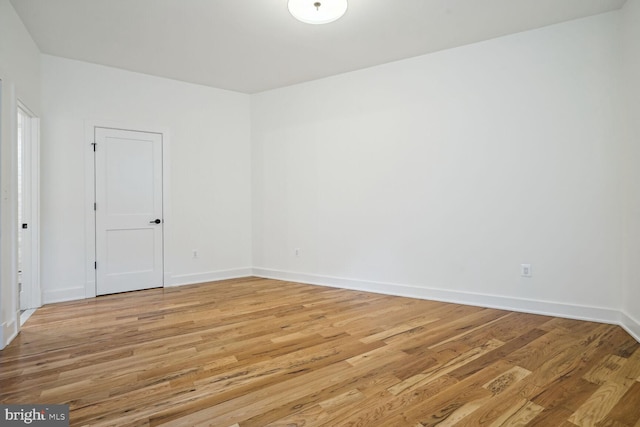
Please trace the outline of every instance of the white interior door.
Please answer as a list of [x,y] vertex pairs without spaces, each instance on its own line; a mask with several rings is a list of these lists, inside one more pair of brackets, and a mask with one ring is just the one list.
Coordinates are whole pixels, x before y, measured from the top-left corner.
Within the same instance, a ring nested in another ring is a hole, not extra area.
[[30,195],[30,180],[27,178],[30,170],[29,165],[28,135],[29,129],[28,125],[29,117],[24,110],[18,107],[17,112],[17,167],[17,175],[18,227],[18,243],[17,247],[18,275],[18,281],[20,297],[20,310],[32,309],[30,301],[30,269],[28,269],[30,253],[30,229],[28,228],[30,221],[29,215],[30,211],[29,207]]
[[96,248],[96,294],[101,295],[163,286],[162,156],[162,134],[95,127],[95,140]]
[[18,268],[18,279],[20,298],[20,307],[21,311],[39,307],[41,303],[39,276],[39,141],[39,121],[28,108],[18,100],[17,113],[17,186],[18,220],[17,224],[18,232],[17,258]]

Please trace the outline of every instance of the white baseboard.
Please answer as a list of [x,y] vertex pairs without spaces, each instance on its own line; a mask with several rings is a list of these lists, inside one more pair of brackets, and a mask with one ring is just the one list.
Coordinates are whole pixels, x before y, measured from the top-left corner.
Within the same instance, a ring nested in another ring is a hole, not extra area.
[[620,324],[620,312],[612,309],[588,306],[574,305],[545,301],[497,296],[414,286],[401,284],[366,281],[351,279],[261,268],[253,268],[253,275],[259,277],[341,288],[398,296],[408,297],[506,310],[567,318],[613,324]]
[[37,308],[32,308],[34,309],[28,309],[24,311],[20,314],[20,324],[21,326],[25,324],[25,323],[31,316],[31,315],[35,313],[36,309]]
[[[169,280],[165,280],[165,287],[171,287],[252,276],[369,292],[438,301],[552,316],[620,325],[635,339],[640,343],[640,321],[621,311],[607,308],[498,296],[415,286],[402,284],[368,281],[263,268],[253,268],[248,267],[235,269],[171,276]],[[82,299],[86,297],[84,287],[44,291],[43,300],[44,304]],[[16,336],[18,331],[15,318],[13,322],[4,322],[0,331],[0,344],[2,348]]]
[[89,280],[85,283],[84,298],[89,298],[96,297],[96,284],[95,279],[91,279],[93,280]]
[[246,277],[251,276],[253,272],[252,268],[248,267],[242,268],[216,271],[200,273],[196,273],[172,276],[168,281],[165,281],[165,287],[181,286],[186,285],[215,281]]
[[[164,286],[169,287],[236,278],[252,276],[252,268],[243,268],[200,273],[171,276],[167,273],[164,277]],[[95,297],[95,281],[88,282],[82,287],[60,289],[52,290],[45,290],[43,294],[43,303],[46,304],[76,300]]]
[[625,312],[621,312],[621,318],[620,325],[632,336],[636,339],[636,341],[640,342],[640,321],[632,317]]
[[4,349],[6,345],[7,345],[17,336],[18,332],[17,316],[20,314],[18,313],[15,318],[10,321],[4,322],[2,323],[2,327],[0,331],[0,350]]
[[81,287],[49,290],[45,290],[43,293],[43,304],[47,304],[61,302],[84,299],[86,298],[85,291],[85,286]]

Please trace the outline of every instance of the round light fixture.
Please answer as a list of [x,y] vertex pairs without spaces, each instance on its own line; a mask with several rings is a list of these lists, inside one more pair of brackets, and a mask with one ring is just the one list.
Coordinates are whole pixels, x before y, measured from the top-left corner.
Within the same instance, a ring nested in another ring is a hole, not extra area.
[[297,19],[303,22],[311,24],[324,24],[332,22],[338,19],[344,15],[348,7],[347,0],[288,0],[288,8],[290,13]]

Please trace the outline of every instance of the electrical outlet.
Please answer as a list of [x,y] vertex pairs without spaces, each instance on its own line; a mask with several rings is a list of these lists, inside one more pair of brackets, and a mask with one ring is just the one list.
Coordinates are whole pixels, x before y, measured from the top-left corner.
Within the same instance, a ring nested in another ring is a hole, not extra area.
[[300,248],[295,248],[294,253],[296,257],[299,257],[300,255]]
[[192,255],[193,259],[197,259],[198,257],[198,251],[194,249],[192,252]]
[[521,276],[524,277],[532,277],[532,269],[531,264],[521,264]]

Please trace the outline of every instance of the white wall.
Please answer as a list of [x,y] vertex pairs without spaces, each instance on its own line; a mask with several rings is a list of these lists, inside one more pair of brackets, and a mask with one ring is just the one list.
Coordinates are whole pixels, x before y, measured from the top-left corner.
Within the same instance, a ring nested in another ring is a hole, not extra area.
[[15,173],[16,109],[16,100],[19,99],[38,115],[40,110],[40,58],[38,49],[8,0],[0,0],[0,75],[2,95],[0,102],[0,190],[1,194],[0,219],[0,348],[4,347],[17,333],[19,320],[16,278],[16,261],[15,257],[17,212]]
[[624,170],[626,172],[624,180],[627,185],[625,199],[628,203],[627,234],[628,256],[627,273],[625,287],[624,308],[625,316],[624,321],[626,325],[636,336],[640,336],[640,274],[638,267],[640,260],[640,0],[628,0],[622,10],[622,27],[623,63],[622,72],[624,117],[627,121],[626,148]]
[[[630,268],[640,255],[640,173],[630,159],[640,154],[638,124],[629,119],[624,136],[616,116],[623,111],[638,117],[638,0],[628,0],[623,10],[282,89],[250,96],[42,55],[42,273],[45,302],[84,297],[85,276],[85,120],[102,120],[169,129],[171,140],[170,182],[172,222],[166,244],[169,284],[201,281],[255,272],[260,275],[438,299],[612,321],[624,310],[629,329],[639,325],[640,276]],[[3,126],[15,111],[15,94],[40,114],[40,67],[38,51],[7,0],[0,0],[0,76],[3,80],[2,129],[3,147],[14,131]],[[3,251],[1,320],[15,323],[16,297],[8,284]],[[519,278],[519,264],[533,263],[533,278]],[[5,151],[2,152],[2,194],[8,187]],[[3,196],[2,225],[7,226],[6,201]],[[629,95],[623,110],[619,90]],[[191,258],[193,248],[201,253],[198,261]],[[620,24],[625,48],[619,47]],[[619,69],[621,56],[625,58],[622,77]]]
[[[619,13],[614,12],[260,94],[252,96],[254,271],[259,275],[447,300],[617,322],[622,302],[623,214],[619,171],[620,141],[617,123],[619,50],[618,37]],[[532,263],[533,278],[520,278],[520,263]]]
[[[154,129],[167,128],[170,135],[170,220],[165,225],[165,270],[170,276],[167,285],[203,281],[250,274],[251,258],[250,149],[249,96],[245,95],[51,56],[42,55],[43,86],[42,155],[42,279],[45,302],[84,297],[85,275],[85,185],[93,185],[85,179],[85,120],[109,121]],[[199,259],[191,258],[194,249],[199,251]]]

